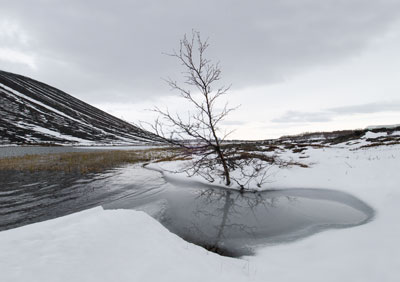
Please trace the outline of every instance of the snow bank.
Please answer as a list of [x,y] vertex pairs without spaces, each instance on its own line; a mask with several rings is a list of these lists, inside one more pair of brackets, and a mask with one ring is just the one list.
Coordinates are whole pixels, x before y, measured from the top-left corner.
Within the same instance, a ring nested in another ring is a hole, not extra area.
[[[390,282],[400,281],[400,223],[398,219],[400,212],[400,145],[395,145],[351,151],[337,148],[323,149],[311,149],[307,150],[308,159],[312,165],[311,169],[303,168],[293,168],[279,171],[271,185],[276,188],[299,187],[330,188],[349,192],[371,205],[377,212],[376,219],[367,224],[354,228],[324,232],[291,244],[275,246],[263,249],[250,261],[258,265],[258,276],[268,275],[274,277],[273,281],[322,281],[326,282],[349,281],[381,281]],[[261,262],[269,267],[261,267]]]
[[0,233],[0,280],[5,282],[18,281],[24,282],[91,281],[232,281],[239,278],[247,278],[248,262],[239,260],[224,258],[184,241],[164,228],[161,224],[143,212],[128,210],[104,210],[100,207],[52,220],[30,225]]

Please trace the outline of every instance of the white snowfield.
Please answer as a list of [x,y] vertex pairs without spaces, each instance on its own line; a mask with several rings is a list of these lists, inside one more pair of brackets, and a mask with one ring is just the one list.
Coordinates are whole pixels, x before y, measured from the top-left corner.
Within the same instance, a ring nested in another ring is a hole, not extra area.
[[104,210],[100,207],[60,218],[11,230],[0,232],[0,281],[46,282],[69,281],[175,281],[253,281],[360,282],[400,282],[400,144],[355,150],[338,146],[324,149],[309,149],[300,154],[284,153],[284,157],[303,160],[311,164],[310,168],[295,167],[275,170],[274,181],[267,188],[326,188],[342,190],[352,194],[371,205],[377,212],[374,220],[364,225],[347,229],[328,230],[291,243],[260,248],[255,256],[236,259],[219,256],[187,242],[171,233],[155,220],[143,212],[128,210]]

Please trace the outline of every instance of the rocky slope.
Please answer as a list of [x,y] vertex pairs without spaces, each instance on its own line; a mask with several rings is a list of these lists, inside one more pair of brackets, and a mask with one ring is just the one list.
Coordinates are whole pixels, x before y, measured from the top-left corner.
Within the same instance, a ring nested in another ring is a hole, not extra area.
[[0,71],[0,145],[15,144],[83,144],[87,145],[104,144],[130,144],[150,142],[156,140],[155,136],[84,102],[66,93],[48,85],[20,75]]

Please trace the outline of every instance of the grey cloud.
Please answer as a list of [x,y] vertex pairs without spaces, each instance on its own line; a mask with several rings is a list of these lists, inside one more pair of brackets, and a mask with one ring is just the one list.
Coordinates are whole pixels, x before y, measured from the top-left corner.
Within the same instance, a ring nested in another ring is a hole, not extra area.
[[[90,102],[109,101],[124,99],[132,101],[146,99],[168,93],[168,87],[162,82],[161,77],[179,75],[179,63],[161,53],[171,51],[177,44],[182,35],[194,28],[202,32],[203,36],[210,36],[210,56],[221,61],[226,84],[232,83],[235,88],[272,83],[312,67],[336,62],[357,54],[399,17],[400,1],[329,0],[239,1],[162,1],[107,1],[103,0],[33,1],[29,0],[11,1],[1,1],[0,19],[15,20],[31,39],[28,51],[37,54],[39,69],[35,71],[22,66],[13,67],[12,71],[28,75],[61,88]],[[12,40],[0,38],[0,43],[14,47]],[[313,117],[302,117],[307,120]]]
[[279,123],[300,123],[319,122],[326,122],[331,121],[332,117],[332,113],[326,112],[304,112],[292,111],[288,111],[282,116],[278,118],[271,120],[272,122]]
[[369,113],[385,112],[392,111],[399,111],[400,113],[400,101],[394,101],[390,102],[381,102],[364,104],[358,105],[339,107],[332,108],[328,109],[330,111],[337,114],[348,114]]
[[363,114],[385,112],[400,112],[400,101],[394,101],[390,102],[379,102],[348,106],[330,108],[322,111],[316,112],[307,112],[289,111],[280,117],[272,120],[271,121],[275,123],[303,123],[324,122],[328,122],[334,119],[335,117],[344,115]]

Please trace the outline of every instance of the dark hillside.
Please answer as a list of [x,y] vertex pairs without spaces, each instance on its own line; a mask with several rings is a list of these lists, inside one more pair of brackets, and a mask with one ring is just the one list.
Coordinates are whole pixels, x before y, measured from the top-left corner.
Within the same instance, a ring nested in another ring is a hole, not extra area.
[[0,71],[0,144],[40,144],[45,143],[68,144],[126,144],[147,142],[156,140],[153,135],[84,102],[60,90],[35,80],[16,74]]

